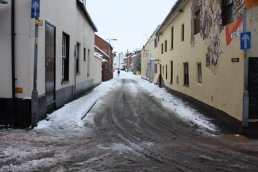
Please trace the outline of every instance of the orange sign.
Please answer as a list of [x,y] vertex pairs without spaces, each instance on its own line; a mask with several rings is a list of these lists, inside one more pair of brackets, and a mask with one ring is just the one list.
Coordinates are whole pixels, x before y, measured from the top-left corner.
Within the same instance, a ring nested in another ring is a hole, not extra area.
[[249,9],[253,7],[258,6],[258,0],[246,0],[246,8]]
[[23,88],[16,87],[15,90],[15,91],[17,94],[21,93],[19,94],[23,93]]
[[232,35],[239,30],[240,27],[242,23],[242,19],[243,18],[239,19],[234,22],[230,24],[225,27],[226,35],[226,44],[229,45],[230,45],[231,42],[233,38]]

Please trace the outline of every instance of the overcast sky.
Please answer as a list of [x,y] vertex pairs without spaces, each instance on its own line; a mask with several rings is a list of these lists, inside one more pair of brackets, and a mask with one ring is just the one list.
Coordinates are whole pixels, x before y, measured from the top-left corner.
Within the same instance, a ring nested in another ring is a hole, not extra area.
[[115,38],[118,41],[111,41],[111,44],[116,52],[126,52],[127,50],[132,51],[138,48],[142,48],[147,41],[158,25],[162,23],[165,18],[174,4],[175,4],[176,0],[87,0],[86,7],[94,23],[98,29],[97,35],[98,35],[104,39],[111,39]]

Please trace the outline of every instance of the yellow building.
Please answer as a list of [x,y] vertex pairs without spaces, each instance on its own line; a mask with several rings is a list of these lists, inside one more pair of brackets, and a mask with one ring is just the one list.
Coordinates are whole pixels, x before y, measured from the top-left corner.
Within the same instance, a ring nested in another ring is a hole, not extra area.
[[[158,29],[145,45],[142,51],[142,71],[146,71],[144,77],[150,78],[147,69],[153,55],[157,67],[152,81],[161,85],[192,100],[210,111],[212,114],[217,115],[239,129],[248,127],[249,129],[254,128],[258,132],[258,49],[255,48],[258,43],[258,3],[254,0],[240,0],[236,1],[222,0],[178,0]],[[251,32],[251,36],[249,34],[243,34],[246,32]],[[249,49],[249,43],[251,43],[251,48]],[[240,49],[245,47],[246,51]]]
[[155,81],[155,76],[157,76],[157,64],[158,60],[159,52],[157,49],[158,44],[156,35],[155,35],[157,30],[159,29],[159,25],[151,36],[143,48],[141,54],[141,74],[142,78],[148,80],[152,82]]

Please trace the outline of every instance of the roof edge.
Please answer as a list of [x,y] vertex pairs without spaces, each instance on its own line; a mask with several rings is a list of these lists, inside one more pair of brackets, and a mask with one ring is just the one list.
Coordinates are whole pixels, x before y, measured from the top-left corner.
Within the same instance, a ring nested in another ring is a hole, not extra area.
[[164,20],[161,24],[158,30],[156,31],[156,35],[160,33],[163,28],[166,24],[166,23],[170,18],[176,11],[177,9],[185,0],[177,0],[177,1],[172,8]]
[[77,0],[77,4],[80,8],[84,14],[86,18],[87,19],[94,30],[96,32],[98,32],[98,30],[91,18],[83,3],[79,0]]

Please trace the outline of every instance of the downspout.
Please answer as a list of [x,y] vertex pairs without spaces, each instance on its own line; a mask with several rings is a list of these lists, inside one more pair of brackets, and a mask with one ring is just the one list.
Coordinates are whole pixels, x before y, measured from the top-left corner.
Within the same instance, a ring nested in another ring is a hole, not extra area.
[[[11,0],[11,49],[13,50],[11,50],[12,71],[12,98],[14,101],[16,97],[15,96],[16,90],[15,92],[16,83],[15,85],[16,80],[15,75],[15,0]],[[16,101],[15,103],[15,110],[16,108]]]
[[15,91],[16,85],[16,78],[15,74],[16,70],[15,69],[16,65],[15,64],[15,0],[11,0],[11,61],[12,83],[12,99],[14,114],[14,125],[16,125],[18,124],[17,117],[17,108],[16,93],[16,89]]

